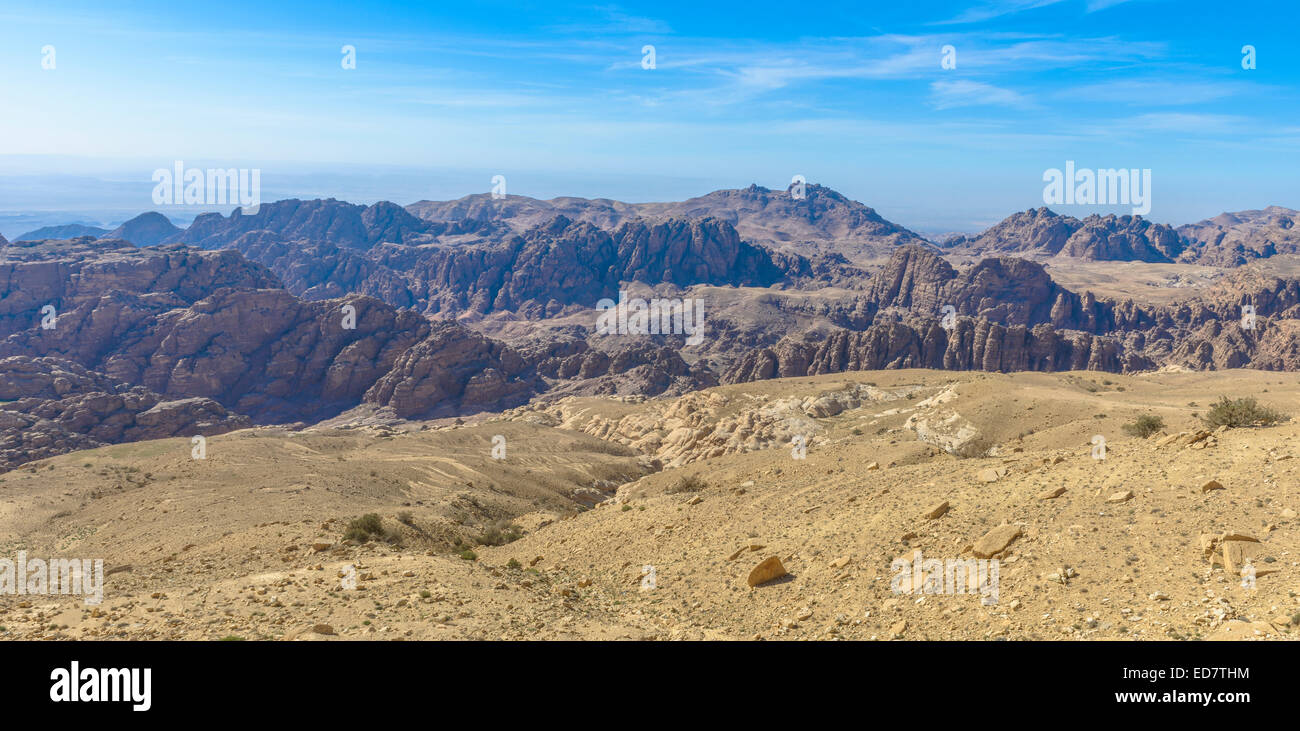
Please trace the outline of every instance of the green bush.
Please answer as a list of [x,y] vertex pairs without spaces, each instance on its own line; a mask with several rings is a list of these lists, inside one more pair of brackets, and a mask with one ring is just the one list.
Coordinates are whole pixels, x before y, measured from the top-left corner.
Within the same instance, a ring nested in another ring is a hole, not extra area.
[[372,539],[382,539],[392,543],[398,543],[401,539],[401,534],[399,530],[388,531],[384,526],[382,518],[378,514],[370,513],[350,521],[344,533],[344,538],[362,543],[367,542]]
[[1166,427],[1162,418],[1153,414],[1145,414],[1140,416],[1133,422],[1126,424],[1122,427],[1123,431],[1129,435],[1146,438]]
[[522,537],[522,528],[505,520],[500,520],[490,524],[481,534],[473,539],[478,545],[499,546],[507,544]]
[[1233,399],[1223,396],[1214,403],[1203,419],[1206,424],[1211,427],[1227,426],[1236,428],[1250,426],[1269,426],[1284,420],[1285,416],[1279,412],[1268,407],[1258,404],[1255,398],[1251,397]]

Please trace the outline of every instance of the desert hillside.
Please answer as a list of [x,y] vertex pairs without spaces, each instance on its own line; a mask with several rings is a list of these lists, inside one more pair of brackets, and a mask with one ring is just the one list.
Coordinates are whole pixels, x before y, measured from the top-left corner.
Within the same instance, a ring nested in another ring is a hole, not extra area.
[[[1285,414],[1300,414],[1296,375],[1244,370],[1143,373],[992,373],[891,369],[739,383],[667,398],[574,396],[462,421],[401,421],[389,426],[254,427],[207,438],[205,459],[193,459],[189,439],[159,439],[78,451],[32,462],[0,476],[0,553],[104,559],[104,603],[87,607],[78,596],[0,596],[0,639],[493,639],[506,638],[705,639],[1136,639],[1289,638],[1298,631],[1296,449],[1300,423],[1208,430],[1202,420],[1218,397],[1251,397]],[[982,604],[980,594],[898,593],[893,561],[920,553],[924,559],[998,559],[997,603]],[[750,571],[775,556],[787,575],[750,587]],[[1144,439],[1123,429],[1143,416],[1160,417],[1163,426]],[[1235,571],[1246,558],[1255,569],[1255,587],[1245,587]],[[348,525],[372,512],[381,519],[369,532]],[[1093,459],[1095,435],[1106,439],[1106,459]],[[806,459],[793,458],[794,437],[806,440]],[[495,436],[504,437],[505,459],[493,459]]]

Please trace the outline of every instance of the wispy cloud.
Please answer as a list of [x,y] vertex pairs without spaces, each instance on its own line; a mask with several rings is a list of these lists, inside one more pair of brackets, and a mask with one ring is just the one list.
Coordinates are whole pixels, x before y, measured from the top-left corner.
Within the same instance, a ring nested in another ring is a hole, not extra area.
[[653,18],[634,15],[615,5],[593,7],[589,10],[597,16],[596,22],[589,21],[551,26],[547,29],[558,33],[575,34],[634,34],[663,36],[672,34],[673,30],[667,22]]
[[[966,10],[950,20],[940,22],[939,24],[961,24],[982,22],[1027,11],[1059,4],[1066,0],[987,0]],[[1086,0],[1083,10],[1090,13],[1126,3],[1132,0]]]
[[981,22],[1008,15],[1057,4],[1064,0],[987,0],[982,3],[964,11],[957,16],[939,24],[957,24]]
[[1200,81],[1184,79],[1158,78],[1125,79],[1065,88],[1054,94],[1056,98],[1078,101],[1147,106],[1173,106],[1203,104],[1245,93],[1253,88],[1247,82],[1235,81]]
[[930,102],[933,107],[940,110],[962,107],[977,106],[999,106],[1025,109],[1034,106],[1027,98],[1015,91],[980,82],[968,80],[935,81],[930,85],[931,93]]

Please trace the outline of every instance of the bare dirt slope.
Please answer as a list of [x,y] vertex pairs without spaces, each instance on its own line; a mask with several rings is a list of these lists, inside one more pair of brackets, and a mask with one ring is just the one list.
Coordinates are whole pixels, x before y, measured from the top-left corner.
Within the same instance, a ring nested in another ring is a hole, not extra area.
[[[74,597],[0,596],[0,638],[465,639],[469,638],[710,639],[1099,639],[1292,638],[1297,636],[1297,536],[1296,423],[1204,433],[1199,417],[1219,395],[1250,396],[1290,414],[1300,414],[1296,375],[1264,372],[997,374],[891,370],[741,384],[665,399],[583,397],[518,409],[474,425],[425,431],[333,430],[292,434],[262,428],[211,438],[206,461],[191,460],[185,440],[164,440],[72,453],[0,476],[0,553],[102,558],[110,569],[103,604],[90,608]],[[984,605],[979,594],[896,593],[894,560],[918,552],[928,559],[999,558],[998,602]],[[395,540],[344,541],[348,520],[375,511]],[[745,580],[760,560],[777,556],[789,575],[753,588]],[[1164,419],[1164,431],[1145,439],[1125,435],[1121,426],[1148,412]],[[501,546],[473,544],[513,521],[523,537]],[[1222,565],[1249,557],[1257,579],[1251,589]],[[493,434],[507,436],[506,460],[489,457]],[[1096,435],[1106,438],[1106,460],[1091,457]],[[791,439],[806,439],[806,459],[793,458]]]

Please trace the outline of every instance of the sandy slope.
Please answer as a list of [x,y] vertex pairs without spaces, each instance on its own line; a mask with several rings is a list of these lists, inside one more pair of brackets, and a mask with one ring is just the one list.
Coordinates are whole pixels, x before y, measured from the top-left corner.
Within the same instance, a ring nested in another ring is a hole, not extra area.
[[[0,552],[102,558],[109,567],[132,567],[107,577],[104,604],[90,608],[74,597],[0,597],[0,638],[441,638],[1144,639],[1300,636],[1288,618],[1298,613],[1296,440],[1300,424],[1228,430],[1188,445],[1209,403],[1220,394],[1252,395],[1291,414],[1300,414],[1297,375],[1279,373],[1013,374],[889,371],[735,385],[670,400],[577,399],[508,413],[502,421],[427,431],[333,430],[299,434],[253,429],[209,440],[207,460],[190,460],[188,442],[165,440],[74,453],[0,476]],[[978,594],[897,594],[892,560],[920,551],[925,558],[966,559],[985,534],[1006,523],[1020,532],[1000,555],[997,604],[983,605]],[[1230,532],[1253,536],[1254,590],[1207,559],[1200,538]],[[347,520],[374,511],[396,530],[399,513],[410,512],[401,545],[341,541]],[[460,559],[454,544],[511,515],[527,532],[508,546],[474,548],[478,560]],[[1126,437],[1120,426],[1148,411],[1164,417],[1168,436]],[[754,589],[745,584],[750,570],[767,556],[778,556],[790,575]],[[960,458],[940,449],[959,436],[995,456]],[[807,459],[794,459],[786,439],[792,432],[809,435]],[[509,456],[491,460],[490,438],[504,433]],[[1090,439],[1106,437],[1107,459],[1092,459]],[[699,491],[675,491],[687,475],[699,476]],[[827,417],[825,404],[848,398],[851,407]],[[935,520],[922,515],[945,500],[950,508]],[[654,566],[655,589],[643,589],[645,566]],[[652,458],[679,466],[653,473]],[[1225,489],[1201,492],[1210,479]],[[591,511],[581,504],[611,498]]]

